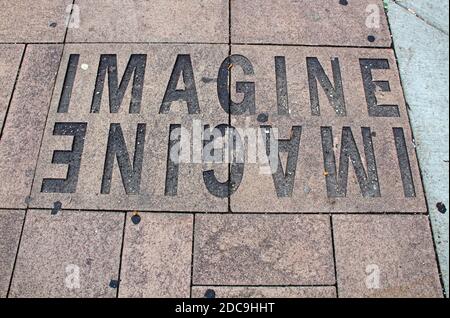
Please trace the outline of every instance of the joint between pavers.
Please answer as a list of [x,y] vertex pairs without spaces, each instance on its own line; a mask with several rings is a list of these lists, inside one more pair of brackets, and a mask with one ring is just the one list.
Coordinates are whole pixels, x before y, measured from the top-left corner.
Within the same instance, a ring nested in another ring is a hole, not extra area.
[[[48,122],[48,118],[50,113],[50,110],[54,95],[54,91],[57,83],[57,79],[60,71],[62,60],[64,54],[64,50],[65,46],[63,43],[62,46],[59,59],[58,67],[55,75],[54,76],[53,86],[51,90],[51,96],[49,100],[48,105],[47,113],[45,118],[45,122],[41,135],[40,143],[39,144],[38,151],[34,168],[32,181],[31,182],[30,191],[28,197],[29,198],[31,198],[35,180],[36,176],[36,173],[39,161],[41,149],[43,144],[43,141]],[[31,208],[29,207],[30,203],[28,199],[26,203],[27,205],[27,209]]]
[[368,46],[346,45],[340,45],[324,44],[318,45],[308,44],[276,43],[267,43],[263,42],[259,43],[251,42],[253,43],[247,42],[232,42],[231,45],[255,46],[268,46],[291,47],[300,47],[323,48],[330,48],[363,49],[368,49],[381,50],[390,49],[393,47],[391,46]]
[[83,45],[99,45],[118,44],[141,45],[211,45],[226,45],[265,46],[295,47],[304,47],[327,48],[337,48],[360,49],[369,49],[380,50],[393,48],[390,46],[364,46],[340,45],[324,44],[318,45],[295,43],[288,44],[284,43],[246,42],[234,42],[230,40],[232,42],[179,42],[157,41],[146,41],[144,42],[140,41],[126,42],[120,41],[116,42],[112,41],[102,42],[90,42],[70,41],[40,42],[0,42],[0,45],[56,45],[60,44]]
[[[231,212],[233,211],[225,212],[218,212],[196,211],[162,210],[161,211],[153,210],[140,209],[139,213],[158,214],[184,214],[219,215],[284,215],[378,215],[382,216],[391,215],[429,215],[429,212],[402,212],[394,211],[372,212],[351,211],[339,212],[331,212],[327,211],[319,212]],[[100,209],[92,208],[94,209],[85,208],[81,209],[71,208],[66,208],[62,207],[60,211],[98,212],[101,213],[126,213],[131,212],[134,210],[112,209]],[[51,211],[52,207],[28,207],[27,209],[38,210]],[[14,208],[0,208],[0,210],[10,210]],[[22,207],[17,209],[26,209]]]
[[10,108],[11,105],[13,100],[16,88],[21,70],[27,48],[27,44],[25,44],[23,48],[21,57],[13,86],[6,110],[5,113],[2,126],[0,132],[0,141],[2,137],[4,129],[5,129],[6,123]]
[[[429,212],[400,212],[396,211],[370,212],[353,211],[337,212],[331,212],[327,211],[321,212],[231,212],[233,211],[225,212],[217,212],[195,211],[162,210],[160,211],[143,209],[138,211],[141,213],[154,214],[189,214],[212,215],[267,215],[265,216],[276,215],[378,215],[382,216],[391,215],[407,215],[428,216]],[[131,212],[134,210],[112,209],[94,209],[85,208],[81,209],[71,208],[66,208],[62,207],[60,211],[94,212],[103,213],[126,213]],[[52,207],[36,207],[6,208],[0,207],[0,210],[23,209],[51,211]]]
[[[69,14],[68,19],[67,21],[71,21],[74,8],[75,2],[75,0],[72,0],[72,2],[71,9]],[[66,23],[64,36],[63,41],[63,43],[66,43],[67,36],[69,28],[69,23]]]
[[122,235],[122,239],[120,252],[119,263],[118,274],[117,281],[118,281],[116,293],[116,298],[119,298],[119,292],[121,284],[121,277],[122,263],[123,253],[125,241],[126,227],[127,217],[127,213],[124,213],[124,219]]
[[28,209],[25,209],[22,226],[16,252],[10,278],[8,286],[8,289],[6,294],[6,298],[9,298],[13,280],[16,266],[19,253],[23,235],[26,222],[27,212],[28,214]]
[[194,251],[195,229],[195,218],[196,216],[194,212],[192,215],[193,224],[192,222],[192,238],[191,257],[191,269],[189,295],[190,298],[192,298],[192,289],[194,286],[193,282],[194,268]]
[[339,298],[338,278],[337,268],[336,253],[335,249],[336,249],[334,236],[333,219],[333,215],[329,215],[330,225],[331,240],[332,246],[332,253],[334,266],[334,270],[335,282],[334,286],[336,290],[336,297]]

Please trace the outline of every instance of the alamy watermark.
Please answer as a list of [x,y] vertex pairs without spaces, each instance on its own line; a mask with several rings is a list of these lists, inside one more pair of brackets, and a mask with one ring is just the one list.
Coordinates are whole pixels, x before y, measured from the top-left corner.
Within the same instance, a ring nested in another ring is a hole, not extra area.
[[376,264],[370,264],[366,266],[365,271],[366,275],[365,282],[367,289],[380,289],[380,276],[381,272],[379,266]]
[[234,127],[223,124],[212,128],[208,125],[204,125],[200,120],[192,120],[192,130],[180,125],[175,125],[170,132],[169,142],[170,146],[169,157],[172,163],[177,164],[184,163],[215,164],[219,163],[230,164],[258,163],[260,166],[260,174],[272,174],[277,171],[279,162],[279,138],[278,129],[270,126],[250,127]]
[[69,289],[79,289],[80,287],[80,270],[79,266],[72,264],[70,264],[66,266],[65,271],[66,274],[64,282],[65,282],[65,286]]
[[380,7],[376,4],[369,4],[366,8],[365,12],[369,15],[366,18],[365,24],[367,28],[372,29],[379,29],[381,26],[381,22],[380,24],[381,18],[381,12]]

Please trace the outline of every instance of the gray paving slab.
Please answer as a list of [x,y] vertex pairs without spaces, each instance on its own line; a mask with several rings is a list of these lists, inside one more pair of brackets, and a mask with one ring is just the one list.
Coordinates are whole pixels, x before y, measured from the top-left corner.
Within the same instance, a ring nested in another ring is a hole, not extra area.
[[193,215],[174,214],[142,213],[138,214],[140,219],[137,224],[135,214],[131,212],[127,214],[127,219],[121,270],[121,283],[119,297],[128,298],[158,298],[162,297],[179,298],[187,298],[190,294],[192,250],[193,224]]
[[231,43],[276,44],[314,45],[361,46],[389,47],[391,43],[390,35],[381,0],[340,1],[318,0],[313,1],[303,0],[255,0],[251,1],[231,0]]
[[10,282],[12,276],[14,263],[19,243],[23,221],[25,211],[15,210],[4,210],[0,212],[0,253],[2,256],[0,259],[0,298],[6,298]]
[[53,89],[62,51],[62,45],[38,45],[28,45],[25,54],[13,97],[0,141],[0,179],[5,180],[0,188],[0,208],[26,208],[31,189],[41,141]]
[[141,0],[109,0],[105,1],[87,0],[76,0],[75,3],[80,14],[79,25],[68,30],[67,42],[171,42],[194,43],[228,43],[228,0],[196,0],[192,1],[168,0],[156,0],[151,1]]
[[113,286],[118,281],[121,246],[124,221],[124,213],[73,211],[60,211],[56,214],[52,214],[50,210],[28,210],[25,225],[13,278],[9,297],[16,298],[93,297],[91,298],[116,297],[117,289]]
[[194,243],[193,285],[282,285],[331,285],[335,284],[333,257],[331,238],[330,221],[328,216],[315,215],[311,216],[303,215],[299,216],[273,215],[269,216],[261,215],[196,215]]
[[[448,211],[449,205],[449,135],[448,131],[449,105],[449,45],[449,36],[417,17],[403,8],[391,2],[389,9],[389,17],[394,39],[394,43],[406,98],[409,105],[409,114],[417,148],[417,153],[420,165],[433,228],[434,236],[447,296],[449,292],[449,215]],[[448,24],[448,1],[402,1],[409,6],[422,8],[437,18],[446,15]]]
[[17,0],[13,1],[2,1],[2,9],[0,12],[0,42],[3,43],[7,42],[12,43],[48,43],[63,42],[66,30],[66,21],[72,9],[72,0],[63,0],[59,1],[47,0],[36,0],[32,1],[22,0]]

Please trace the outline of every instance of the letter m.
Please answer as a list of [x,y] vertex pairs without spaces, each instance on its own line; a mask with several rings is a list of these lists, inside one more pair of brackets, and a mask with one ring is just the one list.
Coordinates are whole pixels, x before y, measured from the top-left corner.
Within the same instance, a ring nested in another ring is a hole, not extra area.
[[94,92],[91,107],[91,113],[99,113],[104,87],[107,72],[108,76],[109,100],[110,113],[117,113],[119,110],[130,82],[132,75],[133,79],[129,112],[130,113],[140,113],[142,97],[147,55],[141,55],[133,54],[130,58],[119,85],[117,61],[117,55],[108,54],[106,55],[101,55],[99,64]]

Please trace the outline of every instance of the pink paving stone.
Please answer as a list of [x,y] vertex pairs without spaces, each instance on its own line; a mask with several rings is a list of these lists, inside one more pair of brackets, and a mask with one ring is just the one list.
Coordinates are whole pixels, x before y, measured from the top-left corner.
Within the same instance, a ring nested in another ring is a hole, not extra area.
[[333,216],[333,226],[336,256],[336,260],[339,297],[396,297],[403,298],[412,297],[439,298],[443,296],[441,287],[428,217],[421,215],[349,215],[345,216]]
[[146,1],[142,0],[110,0],[106,1],[86,0],[76,0],[80,15],[80,22],[79,27],[68,29],[67,42],[170,42],[193,43],[228,43],[228,0],[203,0],[199,1],[161,0]]
[[140,213],[140,221],[137,225],[132,222],[133,213],[128,213],[123,252],[121,274],[121,284],[119,297],[130,298],[140,298],[144,297],[157,298],[163,297],[180,298],[188,298],[190,293],[191,271],[192,247],[193,215],[179,214]]
[[[382,0],[368,0],[348,1],[348,5],[341,5],[339,1],[321,0],[255,0],[249,1],[231,0],[231,26],[232,43],[275,44],[315,45],[362,46],[390,47],[391,39]],[[373,42],[369,41],[369,36],[373,36]]]
[[123,213],[75,211],[60,211],[53,216],[49,210],[28,210],[23,234],[9,296],[15,298],[91,297],[95,298],[116,297],[117,289],[111,286],[111,281],[118,280],[124,217]]
[[333,285],[335,282],[329,217],[318,215],[269,215],[209,215],[196,215],[195,225],[193,278],[193,284],[198,285],[296,285]]

